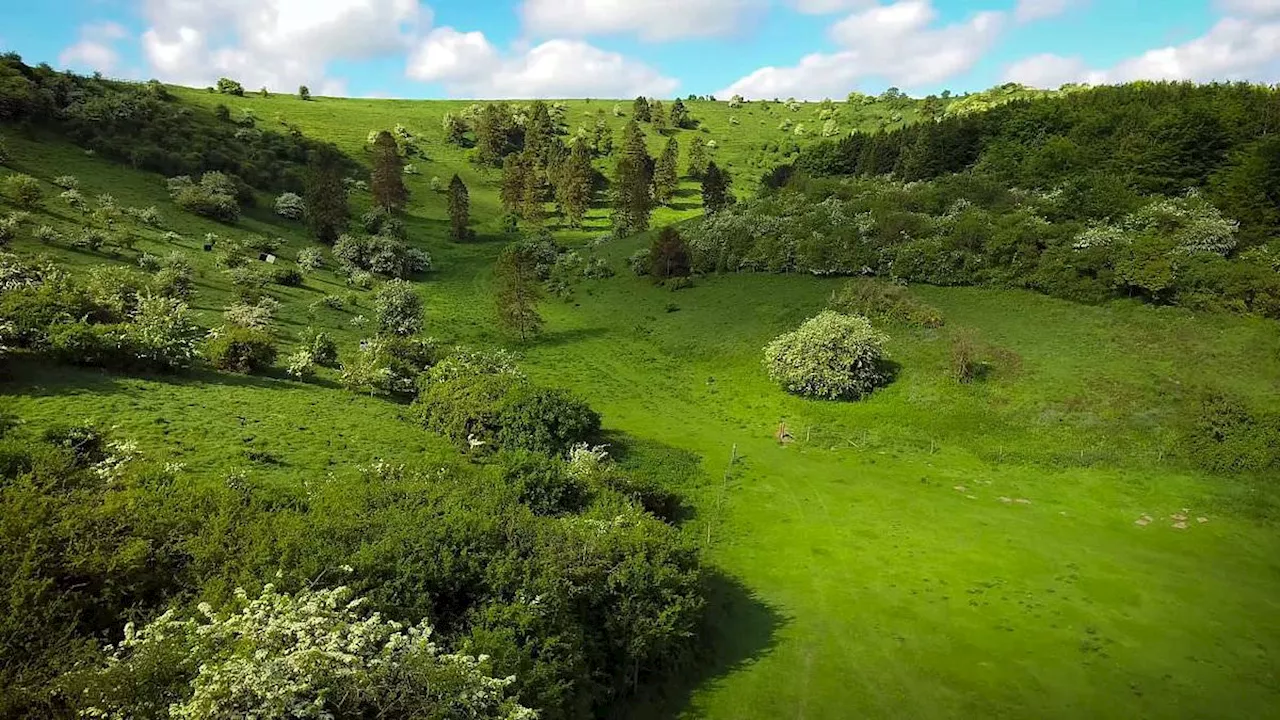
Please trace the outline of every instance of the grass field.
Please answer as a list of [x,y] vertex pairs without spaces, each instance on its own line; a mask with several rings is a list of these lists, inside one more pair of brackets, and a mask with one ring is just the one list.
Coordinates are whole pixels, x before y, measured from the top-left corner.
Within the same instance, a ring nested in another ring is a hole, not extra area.
[[[628,274],[622,260],[646,240],[638,238],[591,247],[618,271],[617,277],[578,284],[570,301],[545,301],[546,335],[517,349],[534,377],[578,392],[602,413],[608,430],[695,452],[703,470],[683,491],[691,508],[684,528],[704,545],[710,563],[733,581],[713,600],[716,631],[705,671],[636,708],[640,717],[777,718],[1120,718],[1265,717],[1280,706],[1280,544],[1274,523],[1275,488],[1188,470],[1172,452],[1177,426],[1198,388],[1210,379],[1269,407],[1280,407],[1280,336],[1273,322],[1119,303],[1093,308],[1016,291],[915,287],[948,318],[942,330],[889,329],[897,382],[858,404],[807,401],[786,395],[768,382],[759,363],[764,343],[822,308],[836,281],[808,277],[749,275],[697,279],[693,288],[674,293]],[[293,483],[381,458],[404,462],[453,452],[403,419],[405,406],[346,393],[324,374],[311,383],[209,373],[177,378],[130,377],[19,362],[1,387],[5,409],[35,424],[86,417],[136,439],[147,453],[184,462],[193,474],[216,482],[238,468],[270,481]],[[450,342],[504,343],[491,320],[488,271],[501,239],[457,247],[443,239],[444,201],[426,185],[432,176],[461,172],[472,187],[473,210],[482,233],[497,229],[496,175],[466,166],[459,151],[432,140],[423,174],[410,178],[412,242],[432,253],[438,269],[422,280],[430,334]],[[286,259],[308,242],[302,228],[257,209],[233,229],[184,214],[168,203],[161,179],[120,168],[48,139],[9,136],[15,168],[46,181],[61,173],[78,175],[87,197],[110,191],[122,205],[157,205],[201,271],[196,306],[210,323],[225,304],[228,289],[199,247],[203,233],[260,233],[287,239]],[[358,159],[366,132],[399,122],[436,139],[447,103],[320,99],[312,104],[277,96],[234,99],[228,105],[252,107],[264,123],[277,111],[312,135],[333,140]],[[321,271],[299,289],[280,289],[282,337],[287,341],[309,326],[329,329],[347,351],[365,334],[350,319],[370,312],[367,292],[347,311],[307,309],[322,293],[351,293],[333,274]],[[746,193],[754,145],[776,136],[777,114],[731,127],[725,105],[690,103]],[[949,337],[963,326],[1010,353],[988,382],[961,386],[947,376]],[[133,261],[38,245],[24,234],[17,250],[46,252],[71,266]],[[84,219],[59,204],[49,186],[47,208],[35,220],[69,230]],[[137,251],[166,252],[172,248],[154,232],[140,240]],[[784,420],[798,441],[780,448],[772,434]],[[692,216],[697,206],[659,212],[658,223]],[[593,105],[612,108],[612,101],[572,102],[570,119]],[[605,230],[605,210],[595,209],[589,236]],[[188,100],[211,104],[226,99],[189,90]],[[1193,522],[1174,530],[1170,516],[1187,510]],[[269,451],[276,463],[253,462],[247,450]]]

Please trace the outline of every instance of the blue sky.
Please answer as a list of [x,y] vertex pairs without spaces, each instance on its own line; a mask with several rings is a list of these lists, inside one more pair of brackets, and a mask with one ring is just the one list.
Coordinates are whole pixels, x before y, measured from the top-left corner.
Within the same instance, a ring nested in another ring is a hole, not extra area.
[[0,32],[0,48],[16,51],[32,62],[123,77],[206,85],[225,74],[250,86],[289,91],[304,83],[321,94],[409,97],[614,97],[741,93],[748,97],[842,97],[852,90],[875,93],[894,85],[914,94],[976,90],[1011,80],[1045,87],[1070,82],[1108,83],[1138,79],[1249,80],[1272,83],[1280,80],[1280,0],[681,0],[234,0],[48,0],[36,3],[9,3]]

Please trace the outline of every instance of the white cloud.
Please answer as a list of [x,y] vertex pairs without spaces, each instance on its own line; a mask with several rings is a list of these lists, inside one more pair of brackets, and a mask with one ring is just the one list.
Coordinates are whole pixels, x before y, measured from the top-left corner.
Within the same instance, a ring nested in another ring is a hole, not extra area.
[[864,8],[876,4],[876,0],[789,0],[789,4],[793,6],[798,12],[809,14],[827,14]]
[[1229,14],[1257,17],[1264,17],[1274,15],[1280,15],[1280,0],[1218,0],[1217,5],[1225,12]]
[[83,26],[80,31],[80,38],[78,42],[66,48],[59,54],[58,61],[62,67],[79,70],[95,71],[109,73],[118,68],[121,56],[113,44],[128,37],[129,33],[123,26],[113,22],[101,22]]
[[146,0],[143,14],[149,26],[142,36],[143,51],[152,69],[161,79],[193,85],[209,84],[222,74],[239,80],[247,87],[265,86],[284,91],[304,82],[319,87],[337,88],[324,75],[329,62],[338,58],[362,59],[404,51],[420,29],[430,25],[431,11],[414,0]]
[[409,77],[420,80],[441,82],[450,94],[459,97],[495,99],[514,98],[630,97],[639,95],[668,96],[677,88],[678,82],[653,68],[615,52],[606,51],[579,40],[561,39],[551,40],[529,48],[518,45],[505,54],[500,52],[479,32],[464,33],[450,28],[440,28],[428,34],[411,54],[406,72]]
[[1077,4],[1077,0],[1018,0],[1014,13],[1018,22],[1029,22],[1057,16],[1063,14],[1073,6]]
[[634,33],[647,40],[660,41],[692,37],[728,34],[738,27],[744,15],[767,6],[767,0],[525,0],[520,11],[526,28],[534,34],[543,37]]
[[968,70],[989,50],[1006,26],[1006,14],[998,12],[980,12],[963,21],[939,27],[935,26],[938,15],[929,0],[902,0],[889,5],[877,6],[852,14],[836,23],[830,30],[831,38],[844,49],[831,53],[817,53],[806,56],[796,66],[760,68],[721,91],[718,95],[740,94],[755,98],[788,97],[816,98],[843,96],[862,80],[878,77],[892,84],[909,87],[937,83]]
[[[1006,80],[1051,87],[1067,82],[1086,82],[1094,84],[1119,83],[1142,79],[1211,81],[1216,80],[1280,81],[1280,18],[1270,20],[1239,17],[1224,17],[1202,36],[1181,44],[1151,50],[1106,69],[1089,69],[1081,59],[1042,55],[1020,61],[1006,69]],[[1254,5],[1265,4],[1255,0]]]

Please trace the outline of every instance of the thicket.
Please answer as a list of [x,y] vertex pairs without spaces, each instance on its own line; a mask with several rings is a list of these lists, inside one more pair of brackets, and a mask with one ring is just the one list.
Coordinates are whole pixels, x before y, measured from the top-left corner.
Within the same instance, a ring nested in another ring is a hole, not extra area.
[[890,379],[884,348],[888,336],[875,330],[867,318],[860,316],[850,316],[827,310],[808,320],[795,330],[779,336],[764,349],[764,362],[770,378],[789,392],[814,398],[858,400]]
[[[283,715],[272,699],[296,698],[308,716],[361,716],[450,718],[497,717],[513,698],[546,718],[599,717],[640,683],[674,672],[688,658],[703,605],[698,554],[679,532],[579,468],[619,476],[623,471],[598,456],[587,466],[545,456],[505,456],[493,467],[450,465],[413,469],[383,464],[329,475],[324,481],[282,488],[234,472],[224,483],[190,482],[181,466],[150,461],[131,443],[87,427],[57,427],[40,436],[14,435],[0,439],[0,558],[6,569],[0,584],[9,607],[0,617],[0,656],[23,661],[0,663],[0,716],[68,718],[96,707],[132,717],[155,717],[167,707],[197,709],[190,717]],[[425,650],[412,634],[390,647],[391,635],[430,621],[440,654],[404,655]],[[489,660],[450,673],[438,668],[454,652]],[[335,638],[353,640],[331,656]],[[480,676],[515,680],[480,683]],[[347,605],[349,593],[364,599]]]
[[[222,119],[201,108],[180,103],[159,82],[131,83],[59,72],[45,64],[29,67],[15,53],[0,54],[0,123],[15,124],[34,130],[55,132],[101,156],[169,177],[185,175],[195,177],[214,170],[241,178],[248,185],[261,190],[302,192],[306,160],[317,148],[333,146],[303,137],[298,131],[280,133],[255,127],[252,117]],[[346,174],[359,173],[359,166],[347,157],[340,158]]]

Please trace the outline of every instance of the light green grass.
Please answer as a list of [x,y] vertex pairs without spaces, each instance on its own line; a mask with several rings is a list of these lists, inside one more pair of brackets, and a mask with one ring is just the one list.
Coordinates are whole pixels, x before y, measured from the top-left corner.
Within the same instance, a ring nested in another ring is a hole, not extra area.
[[[620,275],[579,284],[571,301],[546,300],[547,334],[521,351],[525,367],[540,380],[575,390],[602,412],[607,428],[697,452],[704,473],[684,490],[693,511],[684,528],[706,546],[709,563],[741,582],[749,597],[717,596],[712,656],[694,688],[674,687],[636,714],[736,718],[1112,718],[1263,717],[1280,704],[1280,540],[1267,514],[1275,489],[1189,471],[1171,455],[1177,423],[1197,388],[1209,380],[1280,408],[1280,338],[1275,323],[1123,304],[1092,308],[1010,290],[915,288],[948,318],[943,330],[891,329],[890,352],[902,371],[894,384],[860,403],[813,402],[787,396],[767,381],[759,361],[764,342],[821,309],[837,280],[751,275],[699,279],[691,289],[674,293],[627,274],[622,262],[644,239],[608,242],[599,249]],[[89,418],[138,440],[146,453],[186,463],[189,472],[217,483],[235,469],[280,483],[304,482],[378,459],[406,462],[444,457],[453,451],[403,420],[405,406],[344,393],[328,372],[312,383],[206,374],[182,378],[135,378],[20,362],[2,386],[4,408],[36,424]],[[469,180],[480,229],[496,228],[496,176],[465,165],[460,152],[433,141],[427,147],[434,160],[412,179],[411,242],[431,252],[439,269],[422,280],[430,334],[452,342],[503,343],[493,324],[488,271],[501,240],[458,246],[444,240],[444,199],[426,189],[431,176],[460,171]],[[77,174],[88,197],[110,191],[122,205],[157,205],[201,269],[196,304],[205,322],[215,322],[229,291],[197,243],[205,232],[270,234],[288,239],[285,259],[309,242],[301,228],[258,209],[233,229],[186,215],[167,203],[162,178],[121,169],[62,144],[8,134],[16,168],[44,179]],[[216,97],[190,92],[191,100],[253,107],[265,124],[275,112],[357,156],[367,130],[400,122],[435,138],[447,103]],[[349,351],[364,333],[350,326],[353,314],[371,315],[367,292],[353,311],[306,311],[325,292],[346,292],[332,273],[322,272],[298,289],[272,289],[283,300],[281,333],[286,343],[308,326],[329,329]],[[987,382],[963,387],[947,378],[948,338],[961,325],[1022,358]],[[729,160],[748,162],[750,142],[730,137],[727,108],[691,104]],[[95,263],[133,261],[34,245],[26,228],[16,246],[23,252],[45,251],[79,271]],[[83,220],[51,198],[35,221],[70,228]],[[1183,508],[1210,520],[1179,532],[1167,517]],[[785,419],[798,442],[780,448],[772,432]],[[139,242],[139,251],[164,252],[157,233]],[[276,464],[249,461],[247,449],[271,452]],[[659,213],[659,222],[697,214],[688,209]],[[572,103],[570,119],[587,107],[613,102]],[[604,210],[595,210],[593,233],[604,226]],[[1157,519],[1148,527],[1133,524],[1145,512]]]

